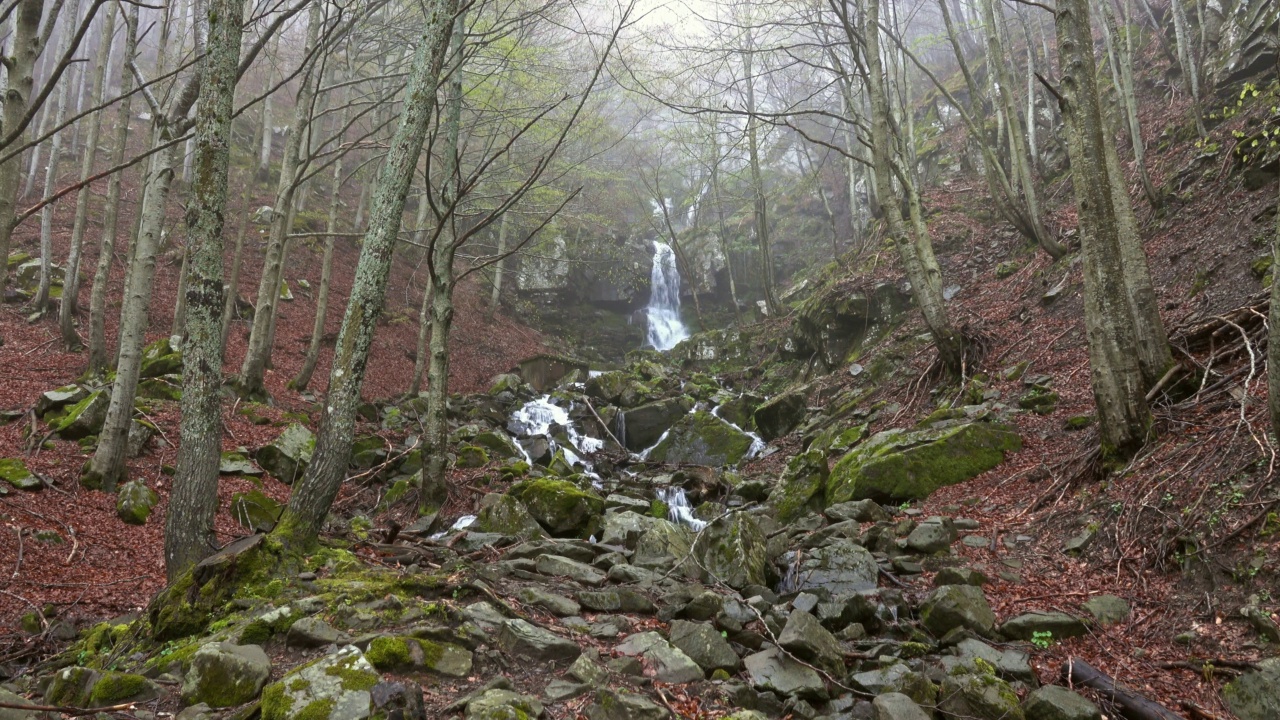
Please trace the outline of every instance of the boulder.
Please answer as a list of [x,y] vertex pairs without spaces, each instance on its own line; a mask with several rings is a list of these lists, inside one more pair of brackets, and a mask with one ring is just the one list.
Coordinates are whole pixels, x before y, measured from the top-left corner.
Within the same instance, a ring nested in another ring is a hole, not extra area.
[[851,540],[838,539],[801,556],[799,564],[794,570],[794,580],[789,590],[798,592],[805,591],[822,590],[833,596],[847,596],[876,587],[880,569],[870,551]]
[[78,440],[99,433],[105,420],[110,402],[109,394],[104,390],[98,390],[89,394],[75,404],[70,406],[49,422],[50,427],[61,439]]
[[599,586],[604,584],[606,577],[604,573],[592,566],[563,557],[554,555],[542,555],[537,558],[535,566],[537,572],[544,575],[556,577],[567,577],[581,584],[592,586]]
[[956,628],[965,628],[983,636],[990,636],[994,627],[996,618],[980,588],[969,585],[944,585],[933,590],[920,607],[920,617],[922,625],[937,638]]
[[886,501],[918,500],[926,498],[939,488],[967,480],[995,467],[1003,461],[1005,453],[1021,449],[1021,438],[1007,426],[982,422],[972,422],[949,427],[918,430],[893,429],[879,433],[842,457],[832,469],[827,489],[827,504],[863,499]]
[[1062,686],[1048,685],[1031,692],[1022,704],[1022,708],[1027,720],[1102,720],[1099,708],[1090,701],[1078,694]]
[[323,647],[346,641],[346,636],[319,617],[303,617],[291,624],[286,636],[286,645],[290,647],[308,649]]
[[455,466],[461,468],[477,468],[485,466],[489,463],[489,456],[486,450],[482,447],[471,445],[465,445],[457,448]]
[[477,517],[475,528],[480,531],[518,537],[524,539],[545,538],[546,533],[524,505],[512,495],[489,495],[482,501],[483,507]]
[[522,720],[541,717],[544,706],[536,698],[500,688],[492,688],[481,693],[466,702],[466,720]]
[[855,500],[828,506],[823,512],[826,517],[834,522],[840,522],[852,520],[860,523],[885,521],[889,520],[888,514],[881,505],[871,500]]
[[753,443],[750,437],[706,411],[696,411],[684,416],[671,428],[666,437],[651,450],[648,459],[659,462],[672,463],[684,463],[714,467],[735,465],[749,453]]
[[612,371],[602,373],[586,381],[585,388],[586,394],[590,397],[601,401],[605,404],[618,404],[623,395],[634,380],[629,374],[623,371]]
[[[0,463],[0,481],[7,483],[16,489],[33,491],[37,491],[43,488],[43,482],[30,472],[24,461],[12,458],[1,458]],[[0,494],[3,494],[3,488],[0,488]]]
[[686,395],[676,398],[650,403],[622,412],[619,439],[630,450],[638,452],[654,445],[677,421],[688,413],[692,406],[692,402]]
[[312,457],[315,447],[315,437],[309,429],[299,424],[291,424],[270,444],[261,447],[254,453],[254,458],[260,466],[278,480],[287,484],[291,484],[301,477]]
[[755,410],[766,400],[762,396],[747,392],[723,403],[716,408],[716,414],[727,421],[745,430],[755,430],[753,416]]
[[766,568],[767,564],[767,540],[754,519],[745,512],[736,512],[706,527],[698,538],[695,551],[702,562],[702,567],[709,573],[732,588],[740,590],[749,586],[767,584]]
[[89,395],[89,391],[78,385],[68,385],[52,390],[43,392],[37,400],[33,409],[36,415],[42,418],[49,413],[79,402]]
[[137,458],[142,456],[154,437],[158,434],[158,430],[152,422],[135,418],[131,420],[126,440],[126,456],[130,458]]
[[1024,682],[1032,685],[1036,684],[1036,677],[1031,667],[1028,654],[1020,650],[1012,648],[1001,651],[975,638],[965,638],[954,647],[955,657],[943,657],[943,665],[949,672],[958,670],[963,666],[968,672],[984,668],[976,661],[980,660],[994,669],[997,675],[1007,680]]
[[[656,520],[650,528],[643,533],[637,541],[631,564],[641,568],[665,572],[669,571],[684,559],[689,558],[693,537],[688,528],[663,520]],[[678,570],[684,574],[696,577],[700,574],[691,558]]]
[[769,503],[777,520],[782,523],[788,523],[798,519],[807,513],[821,511],[825,501],[829,472],[826,454],[815,449],[795,455],[789,460],[785,469],[769,498]]
[[653,672],[654,679],[662,682],[673,683],[685,683],[703,679],[704,672],[695,661],[656,632],[645,632],[632,635],[614,649],[618,654],[631,657],[640,657]]
[[707,623],[673,620],[670,625],[670,642],[696,663],[708,674],[718,669],[731,673],[736,672],[741,665],[741,661],[728,642],[713,626]]
[[55,672],[46,687],[43,695],[45,703],[49,705],[84,707],[89,706],[91,692],[100,677],[100,673],[88,668],[70,665]]
[[182,701],[187,704],[204,703],[213,708],[231,707],[244,704],[258,697],[270,675],[271,662],[261,647],[256,645],[238,645],[227,642],[213,642],[202,645],[191,658],[190,668],[184,677],[182,688]]
[[581,607],[578,603],[571,599],[544,589],[540,587],[533,586],[520,589],[517,595],[524,604],[545,610],[559,617],[577,616],[581,612]]
[[1054,640],[1083,636],[1089,632],[1083,620],[1061,612],[1032,612],[1020,615],[1005,622],[1000,628],[1001,633],[1005,638],[1029,641],[1036,637],[1045,637],[1044,633],[1049,633]]
[[1259,670],[1247,672],[1223,687],[1222,696],[1230,709],[1240,720],[1273,720],[1280,717],[1280,660],[1272,659],[1261,662]]
[[144,525],[147,520],[152,509],[159,500],[158,494],[152,490],[142,480],[132,480],[120,486],[116,503],[117,515],[123,522],[133,525]]
[[334,653],[286,674],[280,681],[270,684],[263,690],[261,706],[261,720],[364,720],[371,717],[371,691],[380,681],[379,675],[365,657],[356,647],[348,645]]
[[554,536],[586,537],[596,525],[604,509],[604,499],[592,492],[585,491],[570,481],[550,478],[539,478],[518,483],[510,489],[509,494],[521,501],[533,517]]
[[619,690],[602,688],[596,691],[595,702],[585,709],[586,720],[664,720],[670,717],[670,713],[663,707],[642,696]]
[[379,683],[370,691],[375,717],[399,720],[428,720],[423,704],[423,694],[420,686],[412,682],[390,682],[384,681]]
[[163,338],[149,344],[144,348],[139,376],[141,378],[153,378],[182,372],[182,355],[180,351],[172,348],[169,338]]
[[502,431],[486,431],[476,435],[471,441],[472,445],[483,448],[488,451],[490,455],[504,460],[515,459],[523,459],[523,454],[512,438]]
[[0,703],[11,707],[0,707],[0,720],[43,720],[46,716],[34,710],[22,710],[14,706],[32,706],[36,704],[8,690],[0,688]]
[[812,614],[800,609],[795,609],[790,614],[782,631],[778,636],[778,644],[798,657],[811,663],[838,677],[844,674],[843,651],[838,641]]
[[1017,695],[1008,683],[989,673],[961,673],[949,675],[943,680],[937,709],[949,716],[969,718],[973,720],[1026,720]]
[[872,702],[874,720],[930,720],[931,715],[924,710],[911,698],[901,693],[891,692],[876,696]]
[[254,532],[270,532],[275,526],[283,510],[283,505],[261,491],[255,489],[244,493],[233,494],[230,509],[232,517],[243,527]]
[[631,511],[622,512],[612,512],[605,515],[600,540],[601,544],[634,550],[641,536],[658,523],[667,521]]
[[911,670],[905,663],[895,662],[885,666],[851,675],[848,680],[855,688],[874,695],[880,695],[890,693],[899,693],[905,695],[917,703],[933,706],[937,696],[937,688],[924,674]]
[[795,428],[803,418],[806,408],[806,395],[799,391],[791,391],[782,394],[760,405],[753,413],[754,424],[764,441],[771,441],[785,435]]
[[948,550],[957,537],[957,532],[951,519],[943,517],[932,517],[916,526],[910,533],[906,539],[907,548],[913,552],[930,555]]
[[650,614],[656,611],[655,605],[649,598],[635,590],[627,588],[614,588],[601,590],[581,591],[576,594],[577,599],[581,606],[591,611],[613,613],[617,612]]
[[1104,626],[1124,622],[1129,618],[1131,611],[1129,604],[1123,599],[1114,595],[1098,595],[1085,602],[1082,607],[1100,625]]
[[820,675],[814,670],[792,659],[777,647],[771,647],[760,652],[747,656],[743,661],[752,685],[759,690],[774,692],[782,696],[790,696],[810,700],[824,700],[827,696],[826,687]]
[[160,693],[159,686],[146,677],[136,674],[110,671],[103,673],[93,686],[88,699],[87,707],[100,707],[130,702],[140,702],[156,699]]
[[560,661],[572,661],[581,654],[581,648],[574,642],[520,619],[505,620],[500,626],[496,639],[497,646],[504,652],[510,655],[537,662]]
[[378,670],[387,671],[425,670],[451,677],[466,677],[472,670],[472,652],[452,644],[413,637],[395,636],[379,636],[370,642],[366,655],[368,662]]

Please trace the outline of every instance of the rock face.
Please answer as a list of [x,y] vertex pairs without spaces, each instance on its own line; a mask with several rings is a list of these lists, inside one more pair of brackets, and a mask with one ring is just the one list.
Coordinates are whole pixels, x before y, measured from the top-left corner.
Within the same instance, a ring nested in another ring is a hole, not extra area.
[[622,413],[622,425],[624,437],[618,437],[629,450],[638,452],[654,445],[664,433],[674,425],[679,419],[687,414],[692,406],[692,400],[684,396],[646,404]]
[[262,690],[270,674],[271,664],[263,649],[256,645],[237,645],[225,642],[219,642],[202,645],[191,658],[190,669],[184,678],[182,693],[183,703],[204,703],[213,708],[238,706],[255,699]]
[[583,537],[589,534],[604,509],[604,499],[592,492],[585,491],[569,481],[547,478],[522,482],[511,488],[510,494],[523,503],[530,515],[553,535]]
[[256,462],[267,472],[277,479],[287,484],[291,484],[301,477],[311,459],[315,446],[315,438],[311,431],[302,425],[292,424],[287,427],[275,441],[258,449],[255,455]]
[[267,686],[263,692],[261,710],[263,720],[363,720],[371,716],[371,691],[380,681],[379,675],[360,651],[353,646],[346,646],[337,652],[285,675],[280,681]]
[[783,436],[792,431],[803,419],[806,408],[806,395],[799,391],[790,391],[771,399],[758,407],[753,414],[754,423],[764,441],[770,441]]
[[863,499],[882,501],[918,500],[926,498],[938,488],[967,480],[1000,464],[1006,452],[1021,449],[1021,438],[1008,427],[996,424],[973,422],[945,428],[908,431],[897,429],[878,433],[840,459],[832,469],[827,491],[827,504]]
[[902,313],[911,306],[910,296],[895,284],[883,283],[872,287],[851,290],[842,286],[831,287],[827,292],[816,292],[798,308],[791,339],[795,356],[807,358],[814,355],[830,370],[855,359],[856,354],[866,342],[879,337],[896,325]]
[[752,438],[706,411],[696,411],[685,416],[671,428],[666,438],[650,451],[649,459],[660,462],[683,463],[716,467],[735,465],[747,455],[752,445]]

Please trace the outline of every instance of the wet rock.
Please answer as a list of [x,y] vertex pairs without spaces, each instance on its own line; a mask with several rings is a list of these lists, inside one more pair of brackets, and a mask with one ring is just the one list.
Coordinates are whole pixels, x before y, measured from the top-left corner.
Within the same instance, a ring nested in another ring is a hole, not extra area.
[[717,521],[703,530],[697,541],[695,550],[702,562],[702,567],[709,573],[732,588],[740,590],[751,585],[762,585],[766,584],[767,541],[754,519],[746,513],[738,512]]
[[1031,640],[1038,633],[1050,633],[1054,639],[1060,639],[1083,636],[1088,632],[1087,626],[1078,618],[1059,612],[1032,612],[1020,615],[1005,622],[1000,628],[1001,634],[1010,639]]
[[733,674],[741,665],[740,659],[726,640],[714,627],[707,623],[673,620],[670,625],[670,642],[696,663],[708,674],[719,669]]
[[687,415],[692,406],[692,400],[684,396],[647,404],[622,412],[625,437],[619,437],[628,449],[637,452],[641,451],[654,445],[666,431],[670,429],[679,419]]
[[850,540],[839,539],[804,555],[795,569],[792,584],[789,589],[793,591],[824,591],[832,596],[847,596],[876,587],[879,571],[878,566],[870,551]]
[[499,648],[510,655],[521,657],[538,662],[557,661],[572,661],[581,654],[581,648],[574,642],[520,619],[504,620],[498,631],[496,642]]
[[145,525],[152,509],[159,500],[158,494],[152,490],[142,480],[132,480],[119,487],[116,505],[117,515],[123,522],[133,525]]
[[1082,696],[1064,687],[1049,685],[1040,688],[1028,695],[1022,706],[1027,720],[1101,720],[1101,714],[1097,706]]
[[892,501],[924,499],[941,487],[962,482],[999,465],[1004,460],[1004,453],[1021,449],[1020,437],[1006,426],[981,421],[938,429],[910,430],[895,429],[878,433],[840,459],[832,469],[828,483],[827,502],[832,504],[861,499]]
[[934,589],[920,608],[921,624],[936,637],[941,637],[955,628],[964,628],[984,636],[989,636],[994,628],[996,618],[980,588],[968,585],[947,585]]
[[813,615],[797,608],[791,612],[782,631],[778,636],[778,644],[798,657],[823,669],[835,676],[841,676],[844,672],[843,652],[838,641]]
[[509,494],[521,501],[535,519],[553,535],[586,537],[599,521],[599,516],[604,512],[604,499],[592,492],[585,491],[570,481],[548,478],[520,482],[511,488]]
[[670,430],[666,438],[650,451],[649,459],[659,462],[684,463],[714,467],[735,465],[746,456],[752,445],[753,439],[706,411],[695,411],[680,419]]
[[744,393],[717,406],[716,412],[718,416],[739,427],[748,430],[755,429],[753,417],[754,412],[765,400],[762,396],[747,392],[749,393]]
[[190,668],[184,678],[182,689],[182,699],[185,704],[204,703],[214,708],[238,706],[257,698],[270,675],[271,663],[263,649],[257,645],[237,645],[225,642],[203,644],[191,657]]
[[685,683],[702,679],[704,675],[703,670],[687,655],[655,632],[644,632],[629,636],[626,640],[615,648],[616,653],[626,656],[642,658],[653,671],[653,676],[658,681],[672,683]]
[[291,424],[270,444],[260,447],[254,454],[255,461],[267,472],[282,482],[290,484],[301,477],[312,457],[315,447],[315,437],[310,430],[299,424]]
[[475,446],[483,448],[492,456],[502,460],[523,459],[523,455],[513,439],[505,433],[500,431],[485,431],[472,438],[471,443]]
[[827,692],[823,680],[816,671],[791,659],[780,648],[772,647],[763,651],[750,655],[742,660],[753,686],[760,690],[775,692],[784,696],[792,696],[814,700],[826,700]]
[[791,391],[782,394],[760,405],[753,414],[754,423],[764,441],[771,441],[788,433],[796,427],[803,418],[806,408],[806,395],[799,391]]

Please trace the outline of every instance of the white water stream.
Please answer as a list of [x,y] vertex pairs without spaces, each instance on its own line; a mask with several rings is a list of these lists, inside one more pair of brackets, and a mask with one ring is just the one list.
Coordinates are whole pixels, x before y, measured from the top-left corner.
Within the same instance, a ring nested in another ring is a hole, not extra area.
[[670,246],[656,241],[651,274],[651,295],[647,309],[648,325],[646,344],[660,351],[668,351],[690,334],[680,318],[680,280],[675,253]]

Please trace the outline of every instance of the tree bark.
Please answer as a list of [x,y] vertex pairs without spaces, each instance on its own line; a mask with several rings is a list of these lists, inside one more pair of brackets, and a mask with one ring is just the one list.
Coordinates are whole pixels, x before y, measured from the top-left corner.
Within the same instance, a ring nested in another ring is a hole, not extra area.
[[1151,423],[1142,373],[1136,356],[1138,337],[1125,285],[1119,223],[1116,214],[1106,147],[1108,143],[1099,99],[1088,0],[1059,0],[1055,20],[1061,69],[1061,111],[1067,127],[1069,156],[1081,233],[1084,270],[1084,305],[1092,384],[1097,410],[1104,459],[1112,460],[1130,457],[1145,441]]
[[217,505],[218,474],[221,448],[221,316],[223,304],[223,231],[227,194],[230,135],[242,31],[242,0],[210,0],[208,7],[209,34],[196,117],[191,204],[187,214],[189,273],[187,286],[186,339],[183,346],[183,381],[181,437],[172,491],[166,517],[165,556],[167,577],[171,581],[214,550],[213,524]]
[[[98,255],[91,292],[89,346],[89,373],[96,377],[106,373],[111,362],[107,349],[105,335],[106,295],[110,270],[113,259],[121,199],[122,173],[115,173],[109,179]],[[112,166],[120,164],[126,151],[131,114],[132,98],[128,93],[133,89],[134,80],[128,66],[137,53],[138,5],[131,5],[126,18],[125,50],[120,63],[122,99],[119,104],[110,162]]]
[[[1160,211],[1163,205],[1161,197],[1152,183],[1145,160],[1145,144],[1143,140],[1141,126],[1137,112],[1138,108],[1133,77],[1133,30],[1128,21],[1127,9],[1124,19],[1124,43],[1117,42],[1116,19],[1109,0],[1098,0],[1103,22],[1103,35],[1113,69],[1118,94],[1125,112],[1125,116],[1140,180],[1147,200],[1153,210]],[[1126,0],[1121,3],[1127,8]]]
[[381,171],[370,216],[370,230],[365,236],[352,290],[337,343],[315,452],[275,531],[294,550],[311,547],[345,475],[353,439],[354,419],[378,317],[383,309],[389,272],[405,203],[426,134],[458,0],[431,0],[426,7],[428,14],[413,61],[400,120]]
[[[43,11],[43,0],[22,0],[15,12],[15,37],[12,45],[13,55],[9,58],[8,81],[0,126],[7,132],[21,124],[33,95],[35,66],[41,50],[39,26]],[[21,155],[17,155],[0,164],[0,258],[8,258],[19,183],[22,173]],[[4,295],[7,283],[8,266],[0,262],[0,298]],[[15,146],[20,146],[25,140],[25,132],[15,140]]]
[[753,68],[754,49],[752,36],[748,32],[747,39],[748,48],[742,52],[744,75],[747,118],[747,133],[753,214],[760,255],[762,291],[769,316],[776,316],[780,310],[774,289],[774,275],[767,206],[767,199],[759,159],[758,134],[758,121],[756,115]]
[[[82,152],[80,182],[85,183],[77,193],[75,216],[67,265],[64,275],[64,285],[59,314],[60,333],[65,347],[69,350],[78,350],[81,346],[81,341],[75,330],[73,320],[77,311],[80,280],[81,249],[86,225],[90,192],[90,185],[86,183],[93,173],[102,121],[103,112],[96,112],[88,120],[88,129],[85,146]],[[114,3],[108,7],[101,31],[101,39],[94,65],[92,83],[92,103],[96,106],[101,104],[105,97],[106,73],[118,9]]]
[[250,175],[245,177],[241,196],[240,209],[241,221],[238,228],[233,254],[232,268],[225,289],[224,307],[222,317],[221,345],[224,357],[230,331],[236,310],[236,303],[238,299],[238,286],[243,260],[245,239],[250,221],[251,209],[250,205],[251,193],[254,183],[254,177]]
[[[1268,375],[1269,409],[1273,433],[1280,439],[1280,282],[1276,282],[1276,273],[1280,266],[1280,194],[1278,194],[1275,216],[1276,230],[1272,242],[1272,281],[1270,292],[1268,354]],[[1276,185],[1280,189],[1280,181]]]

